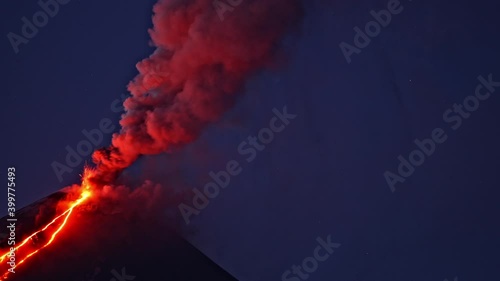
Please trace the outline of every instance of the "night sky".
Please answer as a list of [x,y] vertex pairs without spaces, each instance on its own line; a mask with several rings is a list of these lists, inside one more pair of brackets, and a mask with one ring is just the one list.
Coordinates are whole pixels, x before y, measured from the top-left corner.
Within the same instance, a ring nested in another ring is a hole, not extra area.
[[[369,11],[387,9],[388,0],[336,1],[304,1],[305,14],[298,29],[290,33],[280,46],[284,59],[277,65],[250,78],[236,105],[217,122],[205,130],[200,139],[172,154],[142,158],[125,172],[140,180],[168,181],[166,174],[176,171],[185,178],[179,190],[201,187],[210,181],[209,172],[221,171],[231,159],[240,162],[242,170],[218,196],[183,228],[188,240],[240,280],[282,280],[282,274],[313,254],[319,236],[341,245],[309,275],[307,280],[379,281],[424,280],[496,280],[500,266],[498,165],[500,86],[454,129],[458,113],[450,114],[447,122],[443,114],[475,93],[479,76],[500,82],[499,4],[492,0],[466,1],[402,0],[402,9],[359,54],[353,54],[348,64],[339,46],[342,41],[354,46],[355,27],[364,28],[373,18]],[[20,34],[23,16],[30,17],[40,9],[36,1],[10,1],[2,5],[0,54],[4,109],[1,117],[3,130],[1,175],[6,178],[7,167],[16,167],[16,202],[20,208],[79,180],[83,166],[90,156],[84,157],[79,165],[59,178],[53,170],[53,162],[65,163],[66,145],[75,148],[85,137],[81,131],[96,129],[104,118],[109,118],[117,131],[120,113],[116,100],[127,94],[126,85],[137,73],[135,64],[155,51],[149,42],[153,1],[70,1],[26,44],[21,44],[16,55],[6,35],[10,32]],[[432,138],[435,128],[441,128],[447,137],[404,182],[397,182],[393,193],[384,176],[386,171],[398,174],[399,154],[406,158],[418,147],[413,141]],[[275,107],[281,112],[284,106],[295,117],[251,162],[238,152],[239,144],[269,125]],[[106,133],[99,147],[109,145],[112,133]],[[0,214],[7,214],[6,204]]]

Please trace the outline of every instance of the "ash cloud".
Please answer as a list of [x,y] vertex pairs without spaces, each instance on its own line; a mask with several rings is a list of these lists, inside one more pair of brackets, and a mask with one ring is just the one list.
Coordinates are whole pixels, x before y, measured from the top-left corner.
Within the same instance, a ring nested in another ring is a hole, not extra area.
[[124,103],[125,112],[120,121],[121,131],[113,135],[111,146],[97,151],[93,154],[93,160],[97,167],[98,174],[94,180],[104,184],[114,181],[123,169],[127,168],[142,155],[151,155],[174,150],[197,139],[203,129],[209,124],[216,121],[234,104],[238,94],[242,90],[247,79],[258,71],[274,65],[279,43],[289,30],[299,22],[302,14],[301,0],[290,0],[244,1],[233,12],[226,14],[224,22],[220,20],[211,0],[171,1],[163,0],[154,5],[153,28],[149,31],[153,45],[158,48],[150,57],[136,64],[139,74],[127,85],[131,95]]

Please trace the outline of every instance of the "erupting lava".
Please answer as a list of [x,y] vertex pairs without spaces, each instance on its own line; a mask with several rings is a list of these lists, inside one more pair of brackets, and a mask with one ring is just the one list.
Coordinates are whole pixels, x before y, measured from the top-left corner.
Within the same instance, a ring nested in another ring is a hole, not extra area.
[[[14,253],[15,255],[15,266],[11,269],[4,269],[4,267],[12,268],[6,263],[9,261],[11,252],[9,248],[8,250],[0,256],[0,269],[5,272],[0,276],[0,280],[6,280],[9,274],[31,257],[37,254],[38,252],[52,244],[59,234],[64,228],[69,220],[74,209],[79,206],[92,196],[92,186],[89,179],[94,175],[95,171],[86,167],[82,179],[82,183],[79,190],[79,197],[75,200],[68,202],[68,206],[66,210],[51,221],[42,228],[25,238],[20,244],[16,244]],[[44,236],[50,236],[50,238],[47,242],[41,243],[35,240],[40,234],[44,234]]]

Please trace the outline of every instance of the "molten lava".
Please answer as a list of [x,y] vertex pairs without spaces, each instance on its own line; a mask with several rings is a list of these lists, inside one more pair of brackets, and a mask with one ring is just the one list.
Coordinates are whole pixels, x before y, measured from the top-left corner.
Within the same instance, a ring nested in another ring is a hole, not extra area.
[[[79,196],[76,200],[68,202],[68,206],[66,210],[51,221],[42,228],[28,236],[19,244],[15,244],[15,265],[12,269],[7,263],[10,258],[9,254],[11,253],[10,249],[0,255],[0,269],[5,272],[0,276],[0,280],[6,280],[10,273],[22,264],[26,262],[29,258],[35,255],[45,248],[52,244],[59,234],[65,227],[72,214],[74,209],[79,206],[92,196],[92,186],[89,179],[94,175],[95,171],[89,168],[85,168],[82,178],[82,183],[79,190]],[[50,239],[45,243],[40,244],[35,243],[35,239],[42,234],[45,236],[50,236]]]

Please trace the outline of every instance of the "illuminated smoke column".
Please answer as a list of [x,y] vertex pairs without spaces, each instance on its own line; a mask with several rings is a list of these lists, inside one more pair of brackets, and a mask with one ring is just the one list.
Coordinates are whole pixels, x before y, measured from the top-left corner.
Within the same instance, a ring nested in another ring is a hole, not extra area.
[[153,28],[150,32],[152,43],[158,48],[151,56],[136,64],[139,74],[128,86],[131,96],[123,103],[126,111],[120,122],[122,130],[113,136],[112,145],[93,154],[93,160],[97,165],[98,176],[94,179],[102,183],[111,183],[123,169],[129,166],[140,156],[165,152],[195,140],[206,125],[219,119],[222,114],[234,104],[237,93],[242,89],[247,78],[259,70],[271,65],[279,43],[289,29],[299,21],[302,12],[300,0],[232,1],[242,3],[226,11],[222,21],[214,3],[228,3],[224,1],[203,0],[171,1],[161,1],[154,6]]

